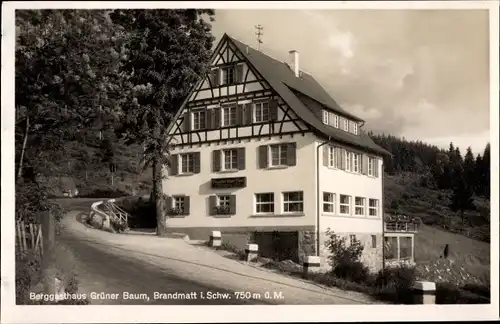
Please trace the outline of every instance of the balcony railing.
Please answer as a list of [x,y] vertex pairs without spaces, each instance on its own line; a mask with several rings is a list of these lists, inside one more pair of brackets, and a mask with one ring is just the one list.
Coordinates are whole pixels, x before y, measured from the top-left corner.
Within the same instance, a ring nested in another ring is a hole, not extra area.
[[386,232],[414,232],[412,233],[418,232],[419,227],[422,221],[418,218],[412,218],[402,215],[396,216],[390,216],[385,219],[384,224]]

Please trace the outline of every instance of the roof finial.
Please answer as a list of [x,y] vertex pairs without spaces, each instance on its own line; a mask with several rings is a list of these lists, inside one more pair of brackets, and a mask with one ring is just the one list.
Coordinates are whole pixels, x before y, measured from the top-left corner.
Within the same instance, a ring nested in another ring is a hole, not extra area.
[[260,52],[260,45],[263,43],[262,40],[261,36],[263,36],[262,30],[264,29],[260,24],[256,26],[255,27],[257,31],[256,33],[258,45],[258,49]]

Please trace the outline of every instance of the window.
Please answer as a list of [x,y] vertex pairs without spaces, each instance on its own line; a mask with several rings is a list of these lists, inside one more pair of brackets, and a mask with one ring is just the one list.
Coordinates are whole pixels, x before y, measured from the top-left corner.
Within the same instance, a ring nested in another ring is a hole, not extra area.
[[287,165],[287,151],[288,145],[286,144],[279,144],[275,145],[271,145],[270,147],[271,155],[271,166],[278,166]]
[[388,260],[397,260],[398,258],[398,237],[384,237],[384,258]]
[[356,135],[358,134],[358,124],[355,122],[353,122],[352,132]]
[[200,111],[195,111],[191,114],[193,114],[193,121],[192,125],[193,125],[192,129],[195,130],[204,129],[206,126],[206,120],[205,116],[206,112],[203,110],[198,110]]
[[378,200],[376,199],[369,199],[369,216],[378,216]]
[[346,151],[345,158],[345,170],[348,171],[352,171],[352,165],[353,153],[348,151]]
[[349,131],[349,120],[345,119],[344,118],[344,123],[343,127],[344,131]]
[[256,201],[256,213],[259,214],[270,213],[274,213],[274,193],[259,193],[255,195]]
[[377,246],[377,242],[376,235],[371,235],[371,248],[376,248]]
[[334,121],[333,125],[335,128],[339,128],[339,117],[340,116],[334,115]]
[[329,112],[325,110],[323,110],[323,122],[324,124],[328,124],[329,122]]
[[368,171],[367,169],[369,177],[370,176],[374,176],[375,172],[374,174],[375,159],[371,157],[368,157],[368,162],[367,160],[368,167],[367,165]]
[[351,234],[350,236],[349,234],[349,239],[350,245],[351,245],[355,244],[356,240],[356,235]]
[[340,214],[346,215],[350,214],[350,199],[351,197],[347,195],[340,195],[340,202],[339,200],[340,208]]
[[334,146],[329,146],[329,157],[328,166],[331,167],[340,168],[340,152],[339,148],[333,147]]
[[355,173],[361,173],[361,167],[362,155],[360,154],[355,153],[351,153],[352,155],[352,166],[351,171]]
[[364,216],[365,214],[365,198],[361,197],[355,197],[355,215],[360,216]]
[[222,117],[223,115],[222,122],[222,126],[232,126],[236,124],[237,118],[237,111],[236,106],[232,105],[234,106],[226,106],[222,108]]
[[335,114],[331,112],[329,112],[328,115],[328,125],[333,126],[334,126],[335,118]]
[[181,172],[179,173],[194,173],[194,154],[189,153],[187,154],[180,154],[181,166]]
[[390,260],[413,260],[413,236],[390,236],[388,237],[384,237],[384,253],[385,259]]
[[323,192],[323,212],[333,214],[335,211],[335,194],[327,192]]
[[399,237],[399,258],[400,260],[404,260],[413,259],[412,252],[412,237],[401,237],[403,236]]
[[184,212],[185,200],[186,199],[182,196],[175,196],[173,197],[172,198],[172,205],[171,207],[175,210],[181,212],[181,213]]
[[238,153],[237,149],[228,149],[226,150],[222,150],[223,160],[223,170],[234,170],[238,169],[237,158],[237,153]]
[[283,208],[285,213],[296,212],[302,212],[303,210],[303,194],[302,190],[297,192],[284,192],[283,195],[284,208]]
[[230,195],[218,195],[217,198],[217,206],[220,207],[225,208],[229,208],[230,206]]
[[263,102],[259,102],[254,104],[254,118],[256,123],[269,121],[269,116],[270,116],[269,112],[270,112],[269,108],[269,104],[268,100]]
[[226,67],[221,69],[222,75],[222,84],[225,85],[230,85],[235,83],[236,82],[235,71],[236,73],[234,65],[229,67]]

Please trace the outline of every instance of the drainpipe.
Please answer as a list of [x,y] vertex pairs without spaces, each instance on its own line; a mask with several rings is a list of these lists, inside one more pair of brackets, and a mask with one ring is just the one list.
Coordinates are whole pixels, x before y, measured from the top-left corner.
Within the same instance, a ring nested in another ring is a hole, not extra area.
[[327,141],[322,142],[321,144],[317,146],[317,150],[316,155],[317,161],[316,178],[317,182],[316,186],[317,200],[317,218],[316,241],[316,256],[320,256],[320,225],[319,227],[320,221],[321,210],[320,189],[320,180],[319,182],[320,176],[320,169],[321,165],[320,160],[320,148],[331,141],[331,137],[329,136]]
[[381,176],[382,186],[381,205],[380,210],[381,208],[382,226],[382,271],[385,271],[385,221],[384,194],[384,182],[385,172],[384,174],[385,165],[383,164],[382,172]]

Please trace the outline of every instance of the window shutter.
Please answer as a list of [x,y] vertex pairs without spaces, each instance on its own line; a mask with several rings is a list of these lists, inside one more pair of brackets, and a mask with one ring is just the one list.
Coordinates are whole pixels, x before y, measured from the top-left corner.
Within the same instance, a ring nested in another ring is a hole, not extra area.
[[165,204],[164,209],[166,212],[167,215],[169,211],[169,210],[173,208],[173,197],[169,196],[166,196],[165,198],[165,202],[166,206]]
[[205,125],[207,130],[210,130],[212,127],[212,110],[210,109],[206,109],[205,112]]
[[375,177],[379,177],[379,160],[378,158],[374,158],[373,161],[373,169],[374,175]]
[[252,103],[249,103],[245,104],[245,115],[246,115],[245,119],[246,125],[251,125],[253,122],[253,105]]
[[362,173],[363,175],[367,175],[368,173],[368,156],[365,154],[363,154],[362,157]]
[[244,115],[244,105],[240,104],[236,106],[236,124],[239,125],[243,125]]
[[221,170],[221,150],[214,150],[213,153],[213,172],[217,172]]
[[229,198],[229,206],[231,216],[236,214],[236,195],[230,195]]
[[342,152],[341,148],[337,147],[335,147],[335,151],[334,153],[336,157],[335,164],[335,168],[341,168],[342,158]]
[[200,152],[197,152],[193,153],[193,170],[195,174],[200,173],[201,163],[200,158]]
[[330,146],[328,145],[324,145],[323,148],[323,165],[328,167],[329,165],[329,150]]
[[345,170],[346,168],[346,150],[344,149],[340,149],[340,154],[341,152],[340,157],[341,161],[340,162],[341,170]]
[[291,143],[285,144],[288,146],[287,149],[287,165],[290,166],[295,166],[296,164],[296,143],[294,142],[295,143]]
[[185,196],[184,199],[184,208],[183,215],[189,215],[190,213],[190,196]]
[[216,87],[220,85],[220,69],[216,68],[217,69],[212,69],[212,83],[213,87]]
[[271,99],[269,102],[270,120],[272,121],[276,121],[277,119],[278,106],[277,101],[276,99]]
[[215,207],[217,206],[217,196],[213,195],[209,196],[209,215],[216,215]]
[[260,146],[259,147],[259,168],[263,169],[268,167],[268,146],[266,145],[262,145]]
[[236,67],[236,83],[241,83],[245,80],[242,79],[244,78],[243,71],[244,65],[242,64],[238,64]]
[[237,151],[237,158],[238,170],[245,170],[245,148],[238,148]]
[[177,175],[178,173],[178,163],[179,155],[177,154],[173,154],[175,155],[170,155],[170,175]]
[[215,128],[216,129],[221,127],[221,107],[219,107],[212,109],[213,111],[213,119],[214,117],[213,128]]
[[183,123],[183,128],[184,132],[189,132],[191,129],[191,118],[190,118],[191,116],[189,112],[187,112],[182,115],[184,116]]

